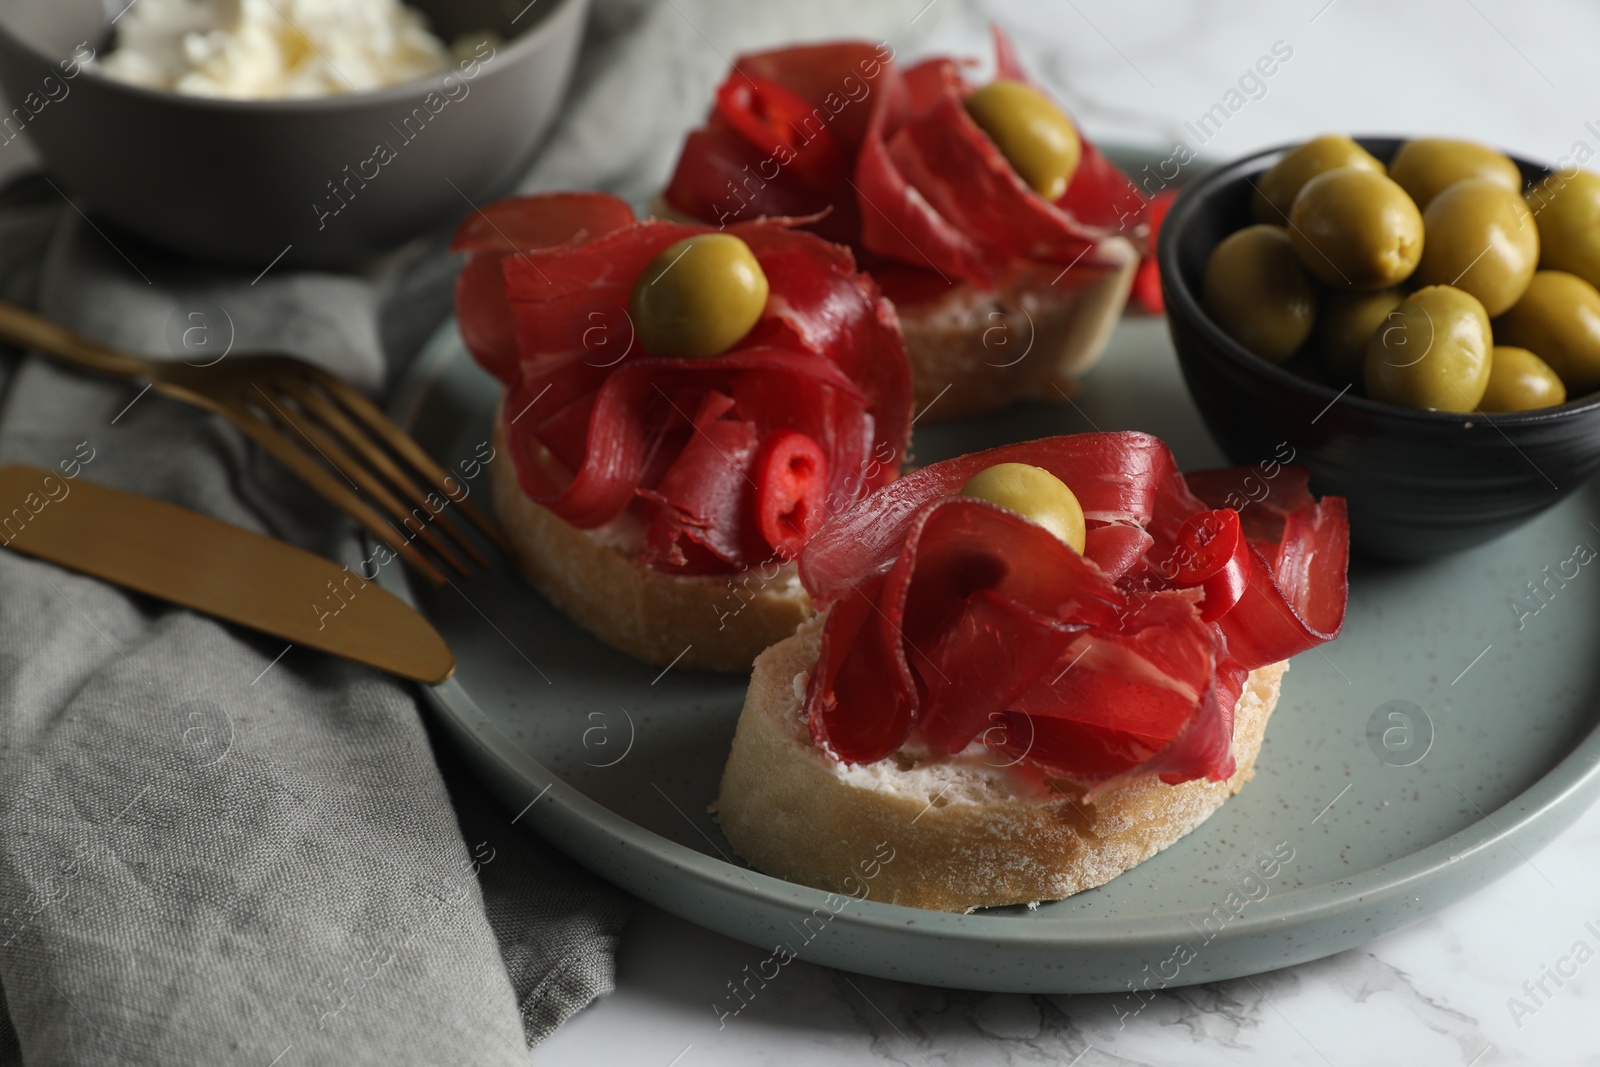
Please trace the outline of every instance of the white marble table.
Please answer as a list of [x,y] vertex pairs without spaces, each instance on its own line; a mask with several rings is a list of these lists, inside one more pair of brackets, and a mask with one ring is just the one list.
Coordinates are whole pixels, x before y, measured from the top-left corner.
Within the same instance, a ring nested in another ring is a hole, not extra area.
[[[624,935],[617,992],[581,1013],[532,1055],[544,1067],[600,1063],[692,1067],[798,1064],[1014,1065],[1203,1064],[1449,1065],[1600,1064],[1600,962],[1600,812],[1597,808],[1533,860],[1479,894],[1417,925],[1326,960],[1235,981],[1164,992],[1123,1026],[1108,996],[1026,996],[947,991],[840,973],[798,961],[787,968],[781,983],[721,1028],[711,1005],[729,979],[763,953],[644,906]],[[1472,0],[1309,0],[1179,4],[1104,0],[936,0],[905,34],[904,54],[934,50],[986,55],[985,23],[997,20],[1013,34],[1032,69],[1068,102],[1093,138],[1188,148],[1221,158],[1326,130],[1464,134],[1548,161],[1600,150],[1600,70],[1591,57],[1600,33],[1600,5]],[[1274,45],[1292,54],[1258,83],[1239,80]],[[1239,104],[1201,140],[1190,127],[1215,104]],[[707,63],[721,63],[708,40]]]

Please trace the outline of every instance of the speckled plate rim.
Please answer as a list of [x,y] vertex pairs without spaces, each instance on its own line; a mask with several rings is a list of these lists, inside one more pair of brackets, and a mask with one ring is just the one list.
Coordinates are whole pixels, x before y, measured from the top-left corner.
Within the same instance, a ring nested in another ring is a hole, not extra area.
[[[1353,878],[1273,893],[1234,920],[1217,938],[1223,941],[1245,940],[1267,930],[1280,935],[1286,925],[1347,917],[1427,888],[1432,903],[1411,917],[1415,922],[1513,870],[1505,861],[1507,851],[1524,861],[1577,819],[1600,795],[1600,730],[1595,731],[1544,777],[1506,804],[1458,833],[1399,859],[1370,869]],[[476,757],[521,780],[522,798],[550,801],[558,823],[587,827],[626,846],[650,853],[685,877],[736,896],[752,897],[802,913],[823,905],[826,893],[717,859],[639,827],[561,781],[497,727],[457,680],[426,689],[431,705],[449,720],[454,733],[472,743]],[[927,911],[868,900],[835,919],[855,926],[900,932],[913,919],[923,932],[956,942],[1044,941],[1063,949],[1119,944],[1168,945],[1193,933],[1180,919],[1161,924],[1142,914],[1134,920],[1105,918],[1049,920],[1048,931],[1031,922],[1023,926],[1008,916]],[[653,898],[633,878],[622,875],[612,878],[647,899]],[[410,602],[408,585],[385,581],[386,587]],[[1350,945],[1330,945],[1303,958],[1321,958]],[[1402,923],[1376,929],[1352,945],[1407,924]],[[503,802],[515,810],[518,799],[497,788]],[[1436,880],[1452,868],[1457,877],[1442,887]],[[1137,922],[1136,928],[1110,929],[1124,922]],[[1287,957],[1273,966],[1304,961]]]
[[[1294,927],[1367,916],[1410,896],[1426,902],[1378,925],[1351,924],[1348,937],[1315,939],[1300,949],[1284,947],[1253,973],[1327,956],[1420,920],[1508,873],[1578,819],[1600,796],[1600,728],[1598,724],[1555,767],[1505,804],[1447,838],[1347,879],[1274,892],[1229,923],[1216,940],[1235,943],[1269,935],[1280,939]],[[709,925],[705,911],[680,907],[681,893],[661,893],[658,882],[629,871],[622,854],[632,854],[722,897],[743,898],[771,909],[778,919],[822,906],[827,894],[701,853],[632,823],[560,780],[498,727],[457,678],[424,690],[427,701],[506,805],[536,829],[573,852],[572,843],[587,840],[585,861],[604,877],[684,918]],[[1010,915],[938,913],[867,900],[838,915],[833,921],[860,929],[958,943],[1014,944],[1056,949],[1141,948],[1169,945],[1192,935],[1184,914],[1061,918],[1020,923]],[[402,427],[412,424],[441,372],[461,350],[453,318],[434,335],[396,387],[389,412]],[[416,607],[409,576],[398,567],[385,567],[379,582]]]

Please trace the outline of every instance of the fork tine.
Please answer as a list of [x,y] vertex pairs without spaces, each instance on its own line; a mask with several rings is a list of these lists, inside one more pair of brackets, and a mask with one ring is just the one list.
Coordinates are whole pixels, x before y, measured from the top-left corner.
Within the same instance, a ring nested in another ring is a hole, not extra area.
[[233,423],[327,500],[352,517],[371,533],[382,540],[400,556],[436,585],[448,584],[445,575],[404,539],[373,509],[329,473],[327,469],[291,441],[275,426],[246,404],[230,404],[225,410]]
[[451,522],[446,521],[428,504],[427,495],[394,461],[390,455],[374,443],[369,436],[356,427],[341,408],[299,377],[286,376],[274,384],[290,394],[305,412],[330,427],[344,442],[410,500],[414,507],[421,507],[439,519],[437,525],[482,568],[489,569],[490,564],[474,544]]
[[432,551],[463,578],[471,578],[471,573],[425,522],[418,519],[390,492],[386,486],[309,417],[295,418],[269,396],[258,382],[251,386],[266,400],[276,418],[289,428],[300,434],[335,470],[371,497],[417,538],[421,539]]
[[[451,477],[408,435],[398,428],[366,397],[337,377],[313,366],[309,368],[311,374],[330,396],[361,421],[385,444],[419,471],[432,486],[449,496],[446,479]],[[470,501],[464,499],[457,502],[464,515],[503,552],[509,553],[509,546],[498,526]]]

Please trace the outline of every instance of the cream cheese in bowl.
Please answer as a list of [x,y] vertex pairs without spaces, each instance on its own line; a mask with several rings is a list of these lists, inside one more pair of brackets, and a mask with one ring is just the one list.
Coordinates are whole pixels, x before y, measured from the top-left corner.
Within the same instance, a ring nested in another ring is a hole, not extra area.
[[[376,89],[442,73],[452,64],[454,50],[429,31],[422,13],[395,0],[137,0],[118,22],[115,48],[98,63],[104,75],[133,84],[194,95],[240,99],[274,99],[325,96]],[[480,35],[464,43],[468,51],[488,35]]]

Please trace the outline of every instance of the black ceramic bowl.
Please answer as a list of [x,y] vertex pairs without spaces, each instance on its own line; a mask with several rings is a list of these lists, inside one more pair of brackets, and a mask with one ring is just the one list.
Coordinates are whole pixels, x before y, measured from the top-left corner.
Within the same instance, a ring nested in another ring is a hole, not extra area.
[[[1210,172],[1188,185],[1174,202],[1161,230],[1158,253],[1169,326],[1185,381],[1214,439],[1235,464],[1268,466],[1293,451],[1293,463],[1310,470],[1314,492],[1348,498],[1353,545],[1369,555],[1398,560],[1423,560],[1483,543],[1523,523],[1582,485],[1600,466],[1600,393],[1581,397],[1559,407],[1514,414],[1458,414],[1408,409],[1339,391],[1308,380],[1252,354],[1214,323],[1201,305],[1202,277],[1211,251],[1226,236],[1250,223],[1251,184],[1293,145],[1258,153]],[[1387,163],[1402,142],[1396,139],[1357,138],[1366,149]],[[1548,173],[1545,167],[1517,159],[1527,182],[1537,181]]]
[[104,53],[111,40],[111,19],[125,4],[90,0],[7,0],[0,4],[0,81],[15,111],[6,118],[0,140],[27,133],[74,204],[117,229],[185,255],[260,269],[282,253],[282,264],[348,266],[462,218],[478,202],[509,192],[554,116],[574,63],[589,0],[542,0],[537,4],[481,0],[415,0],[444,40],[489,28],[503,39],[481,60],[439,76],[367,92],[311,99],[248,101],[209,99],[127,85],[80,67],[73,54]]

